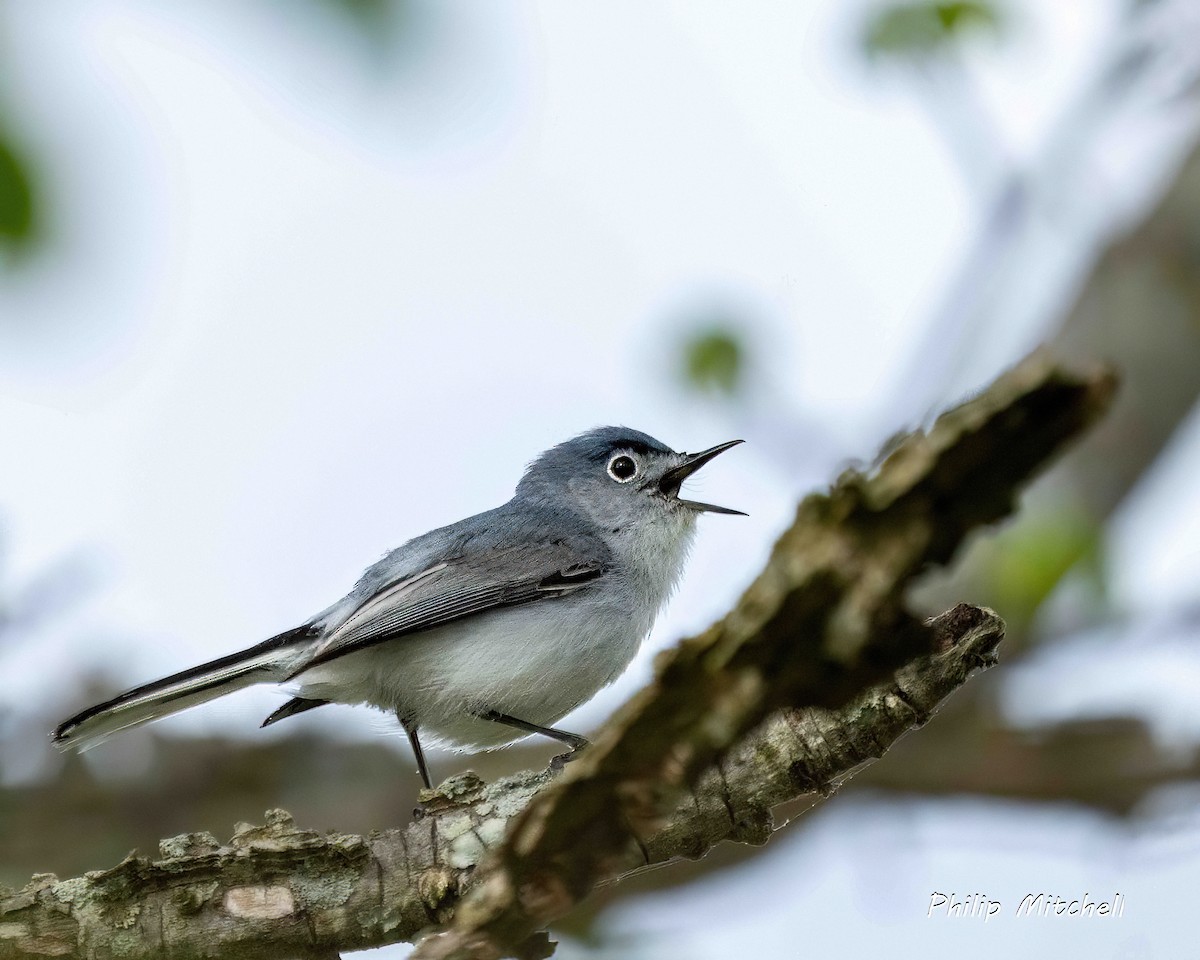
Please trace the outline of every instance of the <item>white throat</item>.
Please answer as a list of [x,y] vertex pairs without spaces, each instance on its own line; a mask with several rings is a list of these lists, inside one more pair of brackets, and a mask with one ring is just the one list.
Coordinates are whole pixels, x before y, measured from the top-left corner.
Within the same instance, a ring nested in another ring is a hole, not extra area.
[[695,516],[691,511],[681,509],[668,512],[625,527],[607,536],[609,545],[627,564],[636,588],[648,602],[652,618],[656,616],[677,586],[693,541],[696,527]]

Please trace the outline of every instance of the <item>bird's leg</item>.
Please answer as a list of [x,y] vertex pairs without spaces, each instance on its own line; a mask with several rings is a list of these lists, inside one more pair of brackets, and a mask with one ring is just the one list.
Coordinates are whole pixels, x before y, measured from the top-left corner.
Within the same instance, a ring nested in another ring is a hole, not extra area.
[[588,745],[588,741],[582,736],[550,727],[542,726],[492,710],[477,713],[480,718],[513,727],[527,732],[542,735],[563,742],[571,747],[571,752],[554,757],[551,762],[552,769],[559,770],[567,762],[575,758],[578,751]]
[[433,790],[423,750],[418,738],[418,728],[416,723],[406,720],[403,716],[398,714],[397,718],[404,729],[414,753],[421,778],[426,789]]

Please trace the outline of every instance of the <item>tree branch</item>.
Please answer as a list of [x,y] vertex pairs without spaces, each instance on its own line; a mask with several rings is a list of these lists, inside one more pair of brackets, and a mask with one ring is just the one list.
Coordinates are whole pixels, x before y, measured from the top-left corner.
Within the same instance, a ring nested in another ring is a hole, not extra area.
[[[63,881],[42,874],[0,903],[0,958],[61,957],[330,957],[338,951],[413,939],[425,929],[449,919],[480,858],[500,841],[509,822],[553,776],[548,772],[526,772],[488,785],[469,772],[443,783],[408,827],[363,837],[300,831],[285,811],[269,811],[265,826],[239,825],[231,843],[222,846],[209,834],[190,834],[162,841],[158,861],[131,856],[114,868]],[[1004,626],[992,612],[963,606],[932,621],[946,650],[920,657],[840,710],[779,711],[691,790],[656,833],[622,851],[609,880],[678,858],[699,858],[723,839],[763,844],[773,831],[772,806],[811,792],[823,798],[863,764],[879,756],[905,732],[925,721],[972,670],[991,663]]]
[[1078,379],[1054,367],[1045,355],[1036,355],[997,380],[987,391],[941,416],[928,433],[913,434],[900,441],[871,476],[847,472],[828,495],[810,495],[800,504],[795,521],[779,540],[765,569],[723,621],[661,655],[655,679],[606,722],[588,751],[523,810],[468,892],[449,929],[422,942],[412,956],[419,958],[499,958],[582,899],[610,871],[619,851],[656,831],[682,789],[690,785],[744,734],[775,710],[792,705],[837,706],[934,644],[930,630],[904,608],[904,595],[917,572],[948,561],[969,531],[1011,513],[1016,493],[1048,458],[1105,411],[1116,384],[1109,372]]
[[[122,957],[313,957],[405,939],[434,924],[451,925],[417,947],[422,957],[496,957],[545,949],[533,933],[566,911],[598,883],[611,881],[646,863],[702,853],[723,837],[763,841],[770,832],[768,806],[811,789],[826,790],[928,715],[939,701],[990,655],[1003,627],[991,612],[962,606],[927,624],[904,609],[908,583],[928,565],[947,562],[969,530],[1008,514],[1018,490],[1050,456],[1103,412],[1115,383],[1108,373],[1073,378],[1037,356],[1006,375],[983,394],[942,416],[928,433],[908,436],[870,476],[848,471],[828,494],[807,497],[758,578],[726,619],[660,657],[656,678],[602,727],[589,750],[560,776],[526,773],[487,786],[471,775],[448,780],[407,828],[367,837],[299,831],[286,813],[274,812],[263,827],[242,826],[228,847],[204,833],[165,840],[156,863],[130,856],[115,868],[66,881],[43,875],[0,903],[0,958],[59,955]],[[797,705],[836,711],[787,714],[761,727],[772,713]]]

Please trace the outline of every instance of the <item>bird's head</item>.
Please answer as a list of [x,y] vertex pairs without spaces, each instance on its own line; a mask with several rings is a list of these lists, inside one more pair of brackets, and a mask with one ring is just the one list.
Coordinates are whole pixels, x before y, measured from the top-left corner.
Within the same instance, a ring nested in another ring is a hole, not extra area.
[[642,432],[623,427],[596,428],[549,449],[530,465],[517,490],[518,495],[538,496],[561,502],[612,531],[629,524],[645,525],[665,520],[690,526],[696,516],[704,512],[745,515],[739,510],[680,497],[681,487],[685,480],[716,456],[743,441],[732,440],[693,454],[677,452]]

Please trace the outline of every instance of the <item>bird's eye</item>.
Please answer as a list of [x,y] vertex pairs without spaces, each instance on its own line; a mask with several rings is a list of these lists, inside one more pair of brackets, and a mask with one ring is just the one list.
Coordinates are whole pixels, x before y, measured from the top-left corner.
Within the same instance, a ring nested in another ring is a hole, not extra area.
[[629,455],[619,455],[612,458],[609,462],[607,470],[609,475],[618,482],[624,483],[632,479],[637,474],[637,464]]

